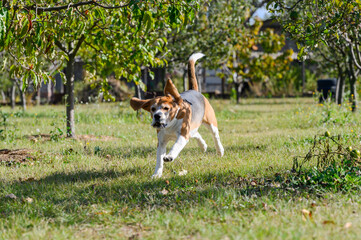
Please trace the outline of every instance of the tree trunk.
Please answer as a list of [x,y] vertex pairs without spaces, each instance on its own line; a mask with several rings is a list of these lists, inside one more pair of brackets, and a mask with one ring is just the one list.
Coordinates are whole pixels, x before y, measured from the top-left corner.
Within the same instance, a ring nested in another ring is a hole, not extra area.
[[48,81],[47,84],[47,104],[49,104],[51,100],[52,92],[52,81]]
[[184,91],[187,91],[187,85],[186,87],[187,83],[186,85],[187,79],[187,69],[186,66],[183,70],[183,87]]
[[66,73],[66,83],[65,87],[66,99],[66,119],[67,127],[66,131],[67,133],[67,137],[75,138],[75,129],[74,108],[75,103],[74,90],[74,68],[75,56],[71,55],[70,54],[68,62],[67,60]]
[[349,74],[350,92],[350,101],[352,105],[351,108],[352,108],[352,112],[355,112],[357,109],[357,91],[356,86],[357,74],[355,71],[351,54],[349,57]]
[[241,96],[239,89],[240,91],[240,83],[236,82],[233,84],[235,84],[236,96],[236,103],[239,104],[240,94]]
[[336,91],[336,102],[338,105],[342,105],[343,104],[343,100],[345,87],[345,78],[344,73],[341,67],[338,67],[338,79]]
[[17,86],[20,93],[20,96],[22,105],[23,111],[26,111],[26,96],[24,90],[23,92],[20,84],[20,80],[18,79],[16,80],[15,81]]
[[301,72],[302,78],[302,95],[306,94],[305,93],[306,83],[305,68],[305,61],[302,61],[302,74]]
[[36,105],[39,106],[40,106],[41,102],[41,87],[39,87],[37,91],[36,100]]
[[14,81],[13,84],[11,88],[10,97],[11,108],[14,109],[16,105],[16,84]]
[[221,79],[222,83],[221,81],[221,91],[222,99],[225,99],[225,84],[226,78],[224,75]]
[[2,102],[5,103],[6,103],[6,98],[5,94],[3,90],[1,90]]
[[357,109],[357,98],[356,85],[356,81],[355,81],[351,79],[350,80],[350,101],[352,104],[352,112],[355,112]]
[[[139,84],[136,84],[135,87],[135,94],[137,98],[142,99],[142,92]],[[142,118],[142,114],[141,109],[138,109],[137,112],[137,117]]]

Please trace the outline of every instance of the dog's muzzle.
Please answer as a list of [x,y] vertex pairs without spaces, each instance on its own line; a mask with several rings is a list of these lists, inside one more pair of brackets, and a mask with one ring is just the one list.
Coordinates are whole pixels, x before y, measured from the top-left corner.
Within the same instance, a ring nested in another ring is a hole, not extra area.
[[152,124],[153,127],[159,129],[165,128],[167,125],[167,124],[159,122],[154,122],[156,123]]

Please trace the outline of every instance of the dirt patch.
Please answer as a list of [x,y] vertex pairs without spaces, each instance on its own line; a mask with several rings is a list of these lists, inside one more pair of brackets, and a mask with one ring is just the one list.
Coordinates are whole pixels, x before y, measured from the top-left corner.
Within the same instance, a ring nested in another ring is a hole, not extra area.
[[0,163],[8,163],[6,164],[11,165],[14,163],[24,163],[29,161],[33,161],[36,159],[30,154],[34,152],[33,151],[28,149],[17,149],[13,150],[5,149],[1,149],[0,152]]
[[[112,141],[117,139],[117,138],[110,136],[104,136],[86,135],[76,135],[75,139],[77,140],[84,141]],[[28,139],[35,142],[40,141],[49,141],[54,140],[54,137],[52,135],[48,134],[37,134],[39,135],[34,135],[24,136]],[[63,135],[59,136],[56,136],[56,139],[63,139],[67,138]]]

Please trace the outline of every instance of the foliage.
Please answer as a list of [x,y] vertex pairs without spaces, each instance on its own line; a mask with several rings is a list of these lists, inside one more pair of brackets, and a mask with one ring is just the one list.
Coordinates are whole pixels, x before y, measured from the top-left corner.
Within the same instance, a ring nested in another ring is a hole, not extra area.
[[361,36],[360,27],[361,1],[355,1],[341,0],[329,1],[317,0],[293,1],[273,0],[269,2],[269,8],[281,23],[285,31],[294,39],[298,42],[299,50],[299,59],[303,60],[311,54],[315,52],[321,58],[320,63],[327,62],[331,64],[330,68],[336,71],[340,80],[337,103],[341,104],[343,99],[345,79],[348,78],[350,85],[350,98],[353,104],[352,108],[354,112],[357,106],[356,95],[356,82],[359,70],[361,70],[361,59],[360,44]]
[[[256,89],[256,85],[261,86],[256,93],[257,95],[261,95],[262,88],[266,85],[266,91],[270,91],[272,95],[280,91],[281,86],[285,80],[285,75],[289,68],[292,61],[291,57],[293,53],[292,49],[280,52],[285,43],[285,36],[276,34],[272,30],[268,29],[264,31],[260,31],[262,24],[258,19],[252,27],[248,28],[238,35],[238,41],[230,50],[230,54],[226,63],[226,67],[230,73],[230,81],[239,84],[249,80],[249,83],[253,89]],[[258,49],[260,45],[261,51],[259,56],[253,56],[254,51]]]
[[[313,186],[315,188],[319,186],[336,190],[343,190],[348,191],[356,188],[357,190],[361,185],[361,164],[360,151],[357,149],[353,149],[348,143],[350,136],[344,135],[331,136],[330,132],[326,131],[324,135],[319,136],[315,135],[311,148],[305,157],[294,157],[293,171],[297,171],[298,175],[293,179],[297,184]],[[305,164],[313,166],[309,169],[301,169]]]
[[167,1],[130,1],[126,3],[115,1],[73,1],[69,3],[57,2],[39,1],[35,4],[29,1],[3,1],[0,11],[0,41],[1,51],[7,51],[10,55],[5,60],[9,58],[15,60],[17,64],[11,67],[10,75],[19,76],[26,80],[31,77],[35,83],[39,83],[41,79],[50,80],[43,65],[50,61],[57,68],[67,61],[70,55],[79,51],[79,56],[89,59],[87,63],[87,68],[101,76],[105,76],[114,70],[118,78],[123,77],[131,81],[139,81],[140,65],[160,65],[165,63],[163,59],[158,58],[154,55],[164,47],[166,40],[158,35],[159,31],[167,31],[191,19],[192,13],[196,8],[196,1],[177,1],[177,4],[172,4]]

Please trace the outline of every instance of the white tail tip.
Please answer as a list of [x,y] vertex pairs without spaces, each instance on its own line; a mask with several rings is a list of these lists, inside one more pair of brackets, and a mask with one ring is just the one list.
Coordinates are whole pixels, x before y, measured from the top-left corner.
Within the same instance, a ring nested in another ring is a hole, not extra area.
[[199,59],[205,56],[203,53],[195,53],[191,55],[189,59],[189,61],[194,61],[195,62]]

